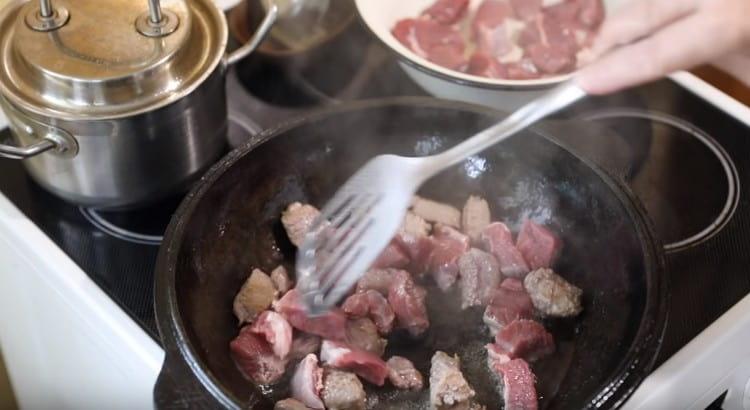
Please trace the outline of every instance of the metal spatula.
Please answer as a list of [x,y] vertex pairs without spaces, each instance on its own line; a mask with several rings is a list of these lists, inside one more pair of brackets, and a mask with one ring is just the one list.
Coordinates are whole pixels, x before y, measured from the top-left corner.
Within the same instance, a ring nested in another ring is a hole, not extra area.
[[349,179],[323,208],[319,217],[313,224],[298,252],[297,263],[297,287],[310,314],[321,314],[337,303],[357,282],[389,243],[398,230],[414,194],[425,181],[439,172],[503,140],[545,117],[567,106],[583,97],[586,93],[570,79],[537,99],[525,105],[501,122],[481,132],[452,148],[437,155],[422,157],[404,157],[393,155],[380,155],[369,161]]

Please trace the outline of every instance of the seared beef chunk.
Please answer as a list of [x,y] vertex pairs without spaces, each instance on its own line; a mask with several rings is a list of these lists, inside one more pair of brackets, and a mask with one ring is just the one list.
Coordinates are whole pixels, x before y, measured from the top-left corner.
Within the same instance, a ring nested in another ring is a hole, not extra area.
[[233,310],[240,323],[251,322],[262,312],[270,307],[273,301],[277,295],[277,291],[268,275],[258,269],[254,269],[235,297],[233,305]]
[[507,355],[511,359],[521,358],[532,363],[537,360],[553,353],[555,349],[553,336],[545,330],[543,326],[536,321],[521,319],[512,322],[497,333],[495,339],[495,344],[498,348],[500,353]]
[[307,406],[301,402],[295,399],[286,399],[276,402],[274,406],[274,410],[308,410]]
[[272,348],[273,352],[280,358],[285,359],[288,355],[291,349],[292,341],[292,328],[283,316],[273,311],[264,311],[250,327],[252,332],[265,338]]
[[324,363],[334,368],[351,371],[358,375],[369,382],[379,386],[382,386],[388,373],[387,367],[384,361],[374,354],[361,350],[355,349],[345,344],[328,340],[324,340],[322,344],[320,356]]
[[323,375],[323,371],[318,365],[318,358],[313,354],[308,354],[297,366],[291,381],[291,390],[293,398],[303,403],[308,407],[314,409],[325,409],[324,405],[320,397],[320,393],[323,386],[322,379]]
[[382,356],[385,350],[387,344],[386,340],[380,337],[376,325],[369,318],[361,317],[362,318],[350,319],[347,323],[347,343],[352,347],[369,352],[378,356]]
[[[451,69],[462,70],[466,65],[466,60],[464,56],[465,42],[458,27],[441,24],[429,19],[404,19],[397,22],[392,31],[393,36],[405,46],[421,57],[440,65]],[[431,220],[420,213],[415,211],[426,219]]]
[[331,410],[365,410],[365,405],[366,395],[362,384],[357,377],[352,373],[326,368],[324,374],[323,388],[321,394],[326,409]]
[[401,229],[399,230],[399,234],[405,234],[420,237],[429,236],[431,229],[431,225],[423,218],[417,215],[410,211],[407,211]]
[[343,311],[354,317],[369,317],[375,324],[378,330],[381,335],[386,335],[392,331],[395,315],[386,298],[381,294],[374,290],[369,290],[364,292],[356,293],[347,298],[342,306]]
[[480,240],[485,251],[491,253],[497,258],[502,274],[506,276],[515,277],[522,277],[529,272],[529,268],[523,256],[513,243],[511,232],[503,223],[495,222],[485,228],[485,229],[480,235]]
[[298,332],[293,339],[289,355],[290,360],[298,360],[303,358],[310,354],[315,354],[320,350],[321,340],[319,336]]
[[356,292],[363,292],[371,289],[377,291],[383,295],[387,295],[392,281],[392,270],[388,269],[370,269],[365,274],[358,282],[356,288]]
[[471,249],[459,258],[458,262],[460,274],[459,284],[461,291],[461,308],[465,309],[472,306],[484,306],[489,302],[495,289],[500,284],[501,276],[498,263],[493,255],[476,249]]
[[284,294],[293,287],[293,283],[289,277],[286,269],[282,266],[279,266],[273,270],[270,275],[271,280],[278,292],[278,294]]
[[460,232],[448,226],[438,224],[435,226],[434,235],[434,247],[430,257],[429,270],[438,286],[441,290],[446,291],[451,288],[456,281],[459,273],[458,260],[465,252],[469,250],[470,242],[468,236],[464,235]]
[[396,319],[397,326],[408,330],[412,335],[417,336],[422,334],[429,326],[429,321],[425,304],[426,290],[415,284],[409,273],[404,271],[394,271],[393,278],[388,294],[388,301],[394,312]]
[[460,228],[461,216],[461,212],[457,209],[449,205],[415,196],[412,202],[412,212],[429,222],[445,225],[455,228]]
[[569,317],[578,315],[582,309],[581,300],[582,290],[569,283],[550,269],[543,268],[534,271],[528,274],[524,281],[524,285],[536,309],[545,316],[564,317]]
[[270,345],[264,338],[253,333],[249,325],[241,329],[240,333],[230,344],[230,353],[237,366],[245,377],[257,384],[265,385],[274,383],[278,381],[284,373],[287,361],[277,356],[273,351]]
[[346,316],[340,309],[334,308],[323,315],[312,317],[308,316],[307,312],[301,300],[301,296],[297,289],[292,289],[284,295],[281,299],[274,303],[274,309],[285,317],[290,324],[295,328],[301,331],[334,340],[345,340],[346,336]]
[[441,351],[438,351],[432,356],[429,382],[430,388],[430,402],[431,408],[440,410],[447,409],[468,409],[475,393],[464,377],[460,369],[460,361],[457,355],[452,357]]
[[561,247],[561,242],[552,232],[542,226],[537,224],[530,220],[524,221],[524,223],[518,235],[516,247],[520,251],[531,270],[542,268],[550,268],[559,252]]
[[493,368],[500,380],[502,380],[505,409],[510,410],[536,410],[538,407],[538,401],[535,386],[536,379],[526,361],[522,359],[516,359],[501,363],[497,363]]
[[294,202],[288,206],[286,210],[282,214],[281,221],[291,242],[298,247],[301,245],[307,233],[314,221],[320,214],[319,210],[311,205]]
[[409,264],[410,260],[407,254],[393,241],[388,245],[378,257],[371,267],[374,269],[380,269],[395,268],[399,269],[407,267]]
[[441,24],[451,24],[455,23],[465,15],[469,4],[469,0],[438,0],[422,13],[423,15]]
[[524,288],[522,280],[512,278],[508,278],[503,281],[499,288],[494,289],[490,302],[485,311],[483,319],[488,326],[493,335],[505,326],[517,319],[529,319],[533,318],[534,306],[531,299]]
[[465,203],[462,213],[461,228],[464,233],[469,236],[472,241],[478,241],[481,233],[491,222],[491,218],[489,205],[485,199],[477,196],[470,196]]
[[403,357],[397,356],[393,356],[387,361],[388,371],[388,379],[397,389],[420,390],[423,388],[423,377],[416,369],[411,361]]

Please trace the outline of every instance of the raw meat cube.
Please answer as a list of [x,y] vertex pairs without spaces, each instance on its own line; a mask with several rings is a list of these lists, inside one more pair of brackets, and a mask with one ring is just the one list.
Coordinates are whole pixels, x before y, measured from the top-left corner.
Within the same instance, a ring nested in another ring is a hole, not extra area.
[[578,315],[582,309],[581,300],[582,290],[568,282],[550,269],[542,268],[529,273],[524,280],[524,285],[536,309],[545,316],[564,317],[569,317]]
[[423,377],[416,369],[411,361],[403,357],[397,356],[393,356],[387,361],[388,371],[388,379],[397,389],[412,390],[421,390],[423,387]]
[[503,281],[499,288],[495,289],[483,317],[484,321],[488,326],[493,335],[505,326],[518,319],[531,319],[533,316],[534,306],[521,281],[515,278],[508,278]]
[[405,252],[410,260],[408,270],[415,274],[420,275],[427,271],[429,267],[430,257],[435,246],[435,242],[432,237],[424,236],[417,236],[402,232],[396,235],[394,240]]
[[[478,51],[500,62],[518,61],[523,53],[516,45],[516,40],[525,26],[525,23],[514,18],[510,5],[507,1],[493,0],[486,0],[480,6],[472,23],[472,32],[476,42]],[[518,55],[514,58],[508,58],[514,51]]]
[[301,296],[298,290],[293,289],[288,292],[279,300],[274,303],[274,310],[283,315],[292,326],[301,331],[334,340],[345,340],[346,336],[346,324],[347,318],[343,311],[337,308],[333,308],[325,314],[313,317],[309,316],[301,300]]
[[[470,58],[468,63],[467,72],[470,74],[484,77],[497,79],[508,78],[508,73],[506,67],[500,63],[494,58],[480,51],[476,51]],[[464,229],[465,233],[470,234],[465,227]],[[467,209],[464,209],[464,216]]]
[[452,357],[441,351],[438,351],[432,356],[429,382],[430,388],[430,402],[431,408],[440,410],[445,409],[464,408],[468,407],[476,393],[467,382],[460,369],[460,361],[457,355]]
[[503,223],[495,222],[485,228],[479,237],[484,250],[491,253],[496,257],[503,275],[513,277],[522,277],[529,272],[529,268],[523,256],[513,243],[511,232]]
[[542,268],[550,268],[559,253],[562,246],[561,242],[554,233],[542,226],[530,220],[526,220],[523,225],[518,235],[516,246],[523,256],[531,270]]
[[577,54],[572,54],[568,52],[563,47],[552,45],[544,45],[540,43],[535,43],[526,48],[526,52],[535,66],[542,72],[548,74],[561,74],[575,69],[577,62]]
[[470,196],[467,200],[462,211],[461,230],[473,241],[479,240],[480,234],[491,222],[491,218],[489,205],[485,199],[477,196]]
[[265,311],[258,316],[254,323],[250,327],[251,331],[256,334],[263,337],[270,345],[277,356],[283,359],[287,357],[291,349],[292,341],[292,328],[285,318],[281,315],[273,311]]
[[314,409],[324,409],[325,407],[320,397],[320,393],[323,387],[323,371],[318,365],[318,358],[313,354],[309,354],[298,364],[290,382],[291,386],[291,393],[293,398],[303,403],[308,407]]
[[345,372],[333,369],[326,369],[325,371],[323,388],[321,396],[327,410],[365,410],[365,405],[366,395],[363,385],[354,373]]
[[446,291],[451,288],[456,281],[459,273],[458,260],[465,252],[469,250],[470,242],[468,236],[464,235],[460,232],[448,226],[439,224],[436,225],[433,239],[434,245],[430,258],[429,270],[438,286],[441,290]]
[[321,340],[319,336],[299,332],[293,339],[289,355],[290,360],[299,360],[310,354],[314,354],[318,352],[320,348]]
[[391,31],[394,37],[418,55],[446,68],[462,71],[467,63],[464,55],[465,43],[457,27],[441,24],[430,19],[405,19],[398,22]]
[[404,268],[409,265],[409,258],[406,254],[395,242],[391,242],[383,251],[372,265],[372,269],[382,269],[395,268],[399,269]]
[[533,20],[536,16],[540,14],[542,10],[542,0],[510,0],[513,9],[516,16],[523,20]]
[[605,15],[604,6],[602,0],[579,0],[581,7],[579,17],[580,22],[589,29],[595,29],[604,21]]
[[237,337],[230,342],[230,353],[237,366],[245,377],[257,384],[266,385],[275,383],[281,378],[285,371],[287,361],[276,355],[266,340],[252,332],[249,326],[244,326]]
[[411,211],[428,222],[437,223],[455,228],[460,228],[461,212],[452,206],[442,203],[415,196],[412,201],[412,206]]
[[538,401],[535,386],[536,379],[528,365],[523,359],[516,359],[497,365],[493,368],[502,382],[503,386],[504,408],[508,410],[536,410],[538,407]]
[[347,298],[342,306],[342,310],[351,316],[360,317],[368,316],[375,324],[380,334],[385,335],[389,333],[392,329],[395,315],[386,298],[381,294],[374,290],[368,290],[368,291],[357,293]]
[[461,290],[461,308],[465,309],[472,306],[482,306],[487,305],[493,295],[493,291],[497,288],[501,280],[501,276],[498,262],[493,255],[473,248],[460,257],[458,264],[460,273],[459,286]]
[[543,326],[536,321],[520,319],[513,322],[506,326],[496,334],[495,343],[501,352],[506,355],[511,359],[521,358],[529,362],[533,362],[537,360],[553,353],[555,349],[554,340],[551,334],[545,330]]
[[301,402],[295,399],[289,398],[276,402],[274,406],[274,410],[308,410],[307,406]]
[[557,74],[575,68],[578,49],[578,43],[574,31],[561,25],[559,21],[541,13],[536,18],[533,23],[529,23],[519,36],[519,45],[525,49],[527,55],[539,71],[549,74]]
[[277,291],[269,276],[259,269],[254,269],[235,297],[233,304],[233,310],[240,323],[251,322],[262,312],[269,308],[277,295]]
[[515,80],[526,80],[540,78],[541,74],[531,59],[524,57],[519,62],[506,64],[505,68],[507,72],[507,78]]
[[446,24],[448,25],[453,24],[460,20],[466,13],[469,4],[469,0],[437,0],[435,3],[423,12],[424,15],[441,24]]
[[280,265],[271,272],[270,278],[279,294],[284,294],[293,287],[293,283],[289,277],[287,271],[284,267]]
[[379,386],[383,385],[387,376],[388,370],[384,361],[377,356],[365,351],[354,349],[342,343],[326,340],[324,340],[321,346],[321,360],[326,364],[337,369],[348,370],[353,372],[369,382]]
[[388,301],[394,312],[397,325],[402,328],[407,329],[412,336],[417,336],[425,332],[429,326],[429,321],[425,301],[426,293],[425,289],[415,284],[409,273],[404,271],[394,271],[393,278],[388,294]]
[[320,214],[319,210],[311,205],[294,202],[288,206],[282,214],[281,221],[291,242],[298,247],[302,244],[305,236],[315,220]]
[[362,318],[350,319],[347,323],[347,344],[355,348],[380,356],[384,353],[387,341],[381,338],[374,323],[368,318]]
[[392,281],[392,270],[388,269],[370,269],[365,274],[358,282],[356,288],[356,292],[363,292],[371,289],[377,291],[383,295],[387,295]]

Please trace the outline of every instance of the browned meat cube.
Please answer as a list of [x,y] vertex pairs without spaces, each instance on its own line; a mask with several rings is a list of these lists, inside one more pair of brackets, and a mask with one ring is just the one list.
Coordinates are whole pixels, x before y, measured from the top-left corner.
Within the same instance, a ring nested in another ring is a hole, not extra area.
[[429,222],[438,223],[450,226],[454,228],[459,228],[461,221],[461,212],[457,209],[449,205],[415,196],[412,202],[412,212]]
[[392,279],[392,270],[388,269],[370,269],[365,274],[357,283],[356,292],[362,292],[371,289],[377,291],[383,295],[387,295]]
[[287,270],[282,266],[280,265],[271,272],[270,277],[273,283],[279,294],[284,294],[288,291],[293,287],[293,283],[289,277]]
[[386,363],[379,357],[368,352],[354,348],[342,343],[326,340],[324,340],[321,346],[320,356],[322,361],[329,366],[343,370],[348,370],[353,372],[367,381],[378,386],[383,385],[388,374],[388,369]]
[[308,354],[297,366],[290,382],[291,392],[293,398],[303,403],[308,407],[314,409],[324,409],[324,405],[320,397],[320,395],[323,385],[323,370],[319,367],[317,357],[313,354]]
[[393,356],[387,361],[388,371],[388,379],[397,389],[412,390],[421,390],[423,387],[423,377],[416,369],[411,361],[403,357],[397,356]]
[[429,223],[423,218],[417,215],[410,211],[407,211],[402,226],[399,231],[400,234],[405,234],[414,236],[421,237],[429,235],[432,228],[431,224]]
[[550,269],[543,268],[534,271],[528,274],[524,280],[524,285],[536,309],[545,316],[564,317],[570,317],[578,315],[582,309],[581,299],[582,293],[581,289],[571,284]]
[[513,322],[506,326],[496,334],[495,340],[495,344],[498,348],[497,352],[507,355],[511,359],[521,358],[529,362],[533,362],[553,353],[555,349],[554,340],[552,335],[544,329],[542,325],[535,321],[521,319]]
[[276,402],[274,406],[274,410],[308,410],[307,406],[298,400],[289,398]]
[[238,318],[240,323],[251,322],[262,312],[270,307],[278,293],[269,276],[259,269],[254,269],[235,297],[233,305],[234,314]]
[[305,236],[315,220],[320,214],[319,210],[311,205],[294,202],[288,206],[286,210],[282,214],[281,221],[291,242],[298,247],[302,244]]
[[429,382],[430,388],[430,402],[431,408],[439,410],[448,409],[468,409],[476,393],[468,383],[460,370],[460,359],[456,356],[452,357],[441,351],[438,351],[432,356]]
[[395,315],[386,298],[381,294],[371,289],[366,291],[353,294],[344,301],[342,308],[348,315],[355,317],[369,317],[375,324],[380,334],[385,335],[389,333],[392,329],[395,318]]
[[425,289],[415,284],[410,274],[404,271],[394,271],[393,278],[388,294],[388,301],[394,312],[397,325],[401,328],[406,329],[414,336],[420,335],[426,331],[429,326],[429,320],[425,303],[426,291]]
[[490,210],[487,201],[480,197],[476,196],[470,196],[465,203],[462,213],[461,228],[464,233],[469,236],[472,241],[478,241],[481,233],[491,222]]
[[291,360],[299,360],[310,354],[316,354],[320,349],[321,340],[319,336],[299,332],[293,339],[289,355]]
[[370,318],[362,317],[348,320],[346,332],[347,334],[347,343],[351,346],[369,352],[378,356],[382,356],[385,350],[387,344],[386,340],[380,337],[376,326]]
[[365,406],[366,394],[363,386],[355,374],[338,370],[327,368],[325,371],[323,387],[321,394],[326,409],[331,410],[364,410]]
[[287,361],[277,356],[273,351],[270,345],[263,337],[255,334],[251,331],[250,326],[245,326],[237,337],[230,342],[230,353],[237,366],[245,377],[257,384],[266,385],[275,383],[281,378],[285,371]]
[[494,256],[490,254],[477,249],[471,249],[460,257],[458,263],[460,275],[459,284],[461,291],[461,308],[465,309],[472,306],[483,306],[488,304],[492,296],[494,291],[500,283],[501,277],[499,265]]

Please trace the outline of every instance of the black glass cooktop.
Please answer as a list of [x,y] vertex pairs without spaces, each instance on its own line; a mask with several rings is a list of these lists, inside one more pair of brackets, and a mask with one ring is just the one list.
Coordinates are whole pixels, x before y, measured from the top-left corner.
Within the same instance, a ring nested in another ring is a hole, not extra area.
[[[750,128],[667,79],[634,90],[602,98],[588,98],[562,114],[560,118],[587,121],[591,130],[601,129],[607,138],[592,137],[596,131],[564,141],[576,151],[595,160],[628,183],[645,206],[667,248],[672,295],[669,323],[659,363],[664,361],[750,291],[750,201],[743,190],[750,186]],[[181,198],[173,198],[139,212],[99,212],[70,205],[45,192],[29,179],[20,162],[0,159],[0,190],[9,198],[59,246],[150,335],[158,341],[152,306],[153,271],[160,238]],[[230,146],[238,146],[259,130],[314,108],[356,99],[425,94],[407,78],[389,52],[374,43],[357,26],[347,31],[348,45],[358,51],[326,55],[330,70],[304,72],[296,65],[296,74],[285,71],[262,59],[245,61],[230,72],[228,83],[230,114]],[[0,138],[9,136],[5,129]]]

